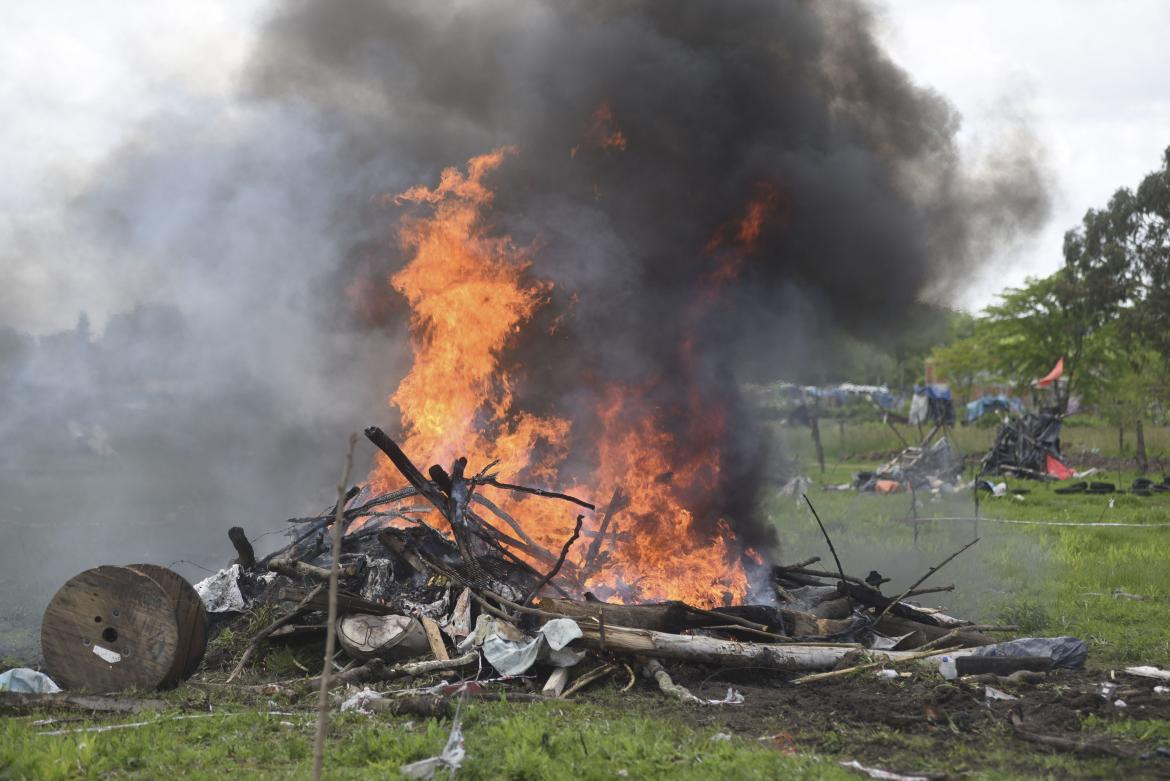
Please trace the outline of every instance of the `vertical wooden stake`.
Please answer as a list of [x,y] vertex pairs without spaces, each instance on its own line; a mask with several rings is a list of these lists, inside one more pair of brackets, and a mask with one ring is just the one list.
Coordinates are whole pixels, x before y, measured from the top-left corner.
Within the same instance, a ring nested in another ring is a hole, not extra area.
[[[448,652],[442,636],[440,627],[435,620],[427,616],[421,616],[420,621],[422,625],[431,650],[436,660],[445,661],[449,660],[450,656]],[[450,670],[443,670],[440,674],[445,676],[454,675],[454,671]]]
[[328,726],[328,693],[336,641],[337,601],[340,550],[342,542],[346,499],[346,490],[353,461],[353,452],[358,437],[355,433],[350,436],[348,449],[338,487],[338,497],[332,531],[332,548],[328,595],[327,630],[323,669],[320,678],[318,713],[314,746],[314,762],[312,779],[320,781],[323,768],[324,743]]

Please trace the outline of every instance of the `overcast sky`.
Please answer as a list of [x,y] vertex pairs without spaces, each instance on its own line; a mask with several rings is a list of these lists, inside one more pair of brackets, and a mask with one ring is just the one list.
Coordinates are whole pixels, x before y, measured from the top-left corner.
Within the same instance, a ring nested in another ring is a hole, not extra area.
[[[96,323],[147,294],[130,279],[119,279],[63,218],[62,205],[93,177],[101,161],[154,116],[227,101],[267,3],[260,0],[176,4],[103,0],[6,0],[4,17],[10,34],[0,52],[0,264],[0,323],[42,332],[72,325],[80,309],[87,309]],[[1163,0],[889,0],[882,4],[882,35],[893,57],[920,82],[945,94],[964,116],[963,142],[976,148],[1011,116],[1026,113],[1047,157],[1054,179],[1054,218],[1032,244],[1014,257],[998,257],[959,304],[974,310],[989,302],[1000,287],[1055,270],[1061,262],[1061,237],[1089,208],[1102,205],[1117,186],[1132,185],[1156,166],[1170,137],[1170,60],[1164,51],[1170,36],[1170,3]],[[120,264],[122,274],[133,274],[133,264]]]

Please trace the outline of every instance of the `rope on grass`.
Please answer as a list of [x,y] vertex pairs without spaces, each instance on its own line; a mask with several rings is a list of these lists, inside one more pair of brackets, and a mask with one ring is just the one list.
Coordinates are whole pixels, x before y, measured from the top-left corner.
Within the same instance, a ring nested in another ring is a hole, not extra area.
[[1135,528],[1159,528],[1170,527],[1170,522],[1146,523],[1104,522],[1072,522],[1027,520],[964,516],[957,517],[932,517],[916,518],[909,521],[914,524],[935,521],[964,522],[982,522],[1024,525],[1056,526],[1065,527],[1112,527]]

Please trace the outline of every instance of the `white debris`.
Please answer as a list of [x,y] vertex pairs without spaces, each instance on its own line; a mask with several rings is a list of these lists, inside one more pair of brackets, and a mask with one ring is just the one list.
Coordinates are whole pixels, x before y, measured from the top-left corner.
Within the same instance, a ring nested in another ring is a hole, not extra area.
[[712,735],[711,740],[717,742],[721,742],[730,741],[732,738],[731,734],[722,732],[719,732]]
[[538,661],[559,667],[572,667],[584,657],[585,651],[568,648],[568,644],[583,635],[576,621],[565,618],[552,620],[543,625],[536,637],[527,636],[509,624],[481,614],[477,622],[476,631],[465,639],[458,648],[465,651],[477,643],[481,643],[484,657],[501,674],[507,676],[518,675],[526,671]]
[[1124,700],[1120,699],[1114,700],[1113,705],[1118,708],[1126,708],[1127,706]]
[[238,586],[238,579],[242,573],[242,569],[239,564],[235,564],[197,583],[194,587],[204,604],[207,611],[212,613],[223,612],[242,612],[246,606],[246,602]]
[[1136,666],[1124,668],[1124,672],[1133,675],[1170,681],[1170,671],[1165,670],[1152,666]]
[[372,712],[368,707],[371,702],[384,699],[383,695],[367,687],[352,695],[341,704],[340,708],[341,712],[354,711],[359,713],[368,714]]
[[905,775],[877,768],[865,767],[855,760],[848,762],[839,762],[841,766],[858,771],[870,778],[886,781],[930,781],[926,776],[910,775]]
[[985,686],[985,699],[988,701],[1011,701],[1018,700],[1019,697],[1012,695],[990,686]]
[[10,669],[0,674],[0,691],[7,691],[23,693],[56,693],[61,691],[60,687],[47,675],[41,672],[22,667]]
[[404,777],[415,779],[433,779],[436,773],[442,769],[447,770],[452,779],[466,757],[466,752],[461,725],[462,701],[452,721],[452,729],[445,747],[439,755],[400,766],[400,771]]
[[1170,687],[1160,685],[1154,686],[1153,693],[1163,695],[1170,694]]

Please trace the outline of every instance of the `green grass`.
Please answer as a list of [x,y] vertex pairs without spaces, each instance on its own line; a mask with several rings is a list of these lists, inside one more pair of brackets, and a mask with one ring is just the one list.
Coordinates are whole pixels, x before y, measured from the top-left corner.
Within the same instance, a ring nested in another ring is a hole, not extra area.
[[[468,704],[464,720],[468,758],[458,777],[465,779],[611,779],[616,777],[685,779],[852,778],[831,760],[809,756],[788,756],[746,739],[714,740],[715,730],[696,730],[679,723],[578,703]],[[160,778],[180,771],[186,779],[223,778],[276,779],[309,777],[312,759],[313,714],[276,715],[251,709],[207,714],[164,713],[147,726],[107,732],[44,736],[39,731],[87,726],[90,721],[38,727],[31,716],[0,722],[0,777],[17,779]],[[335,715],[325,763],[328,778],[397,778],[400,765],[440,753],[448,737],[450,722],[343,714]],[[156,718],[151,716],[102,721],[107,724],[136,722]]]

